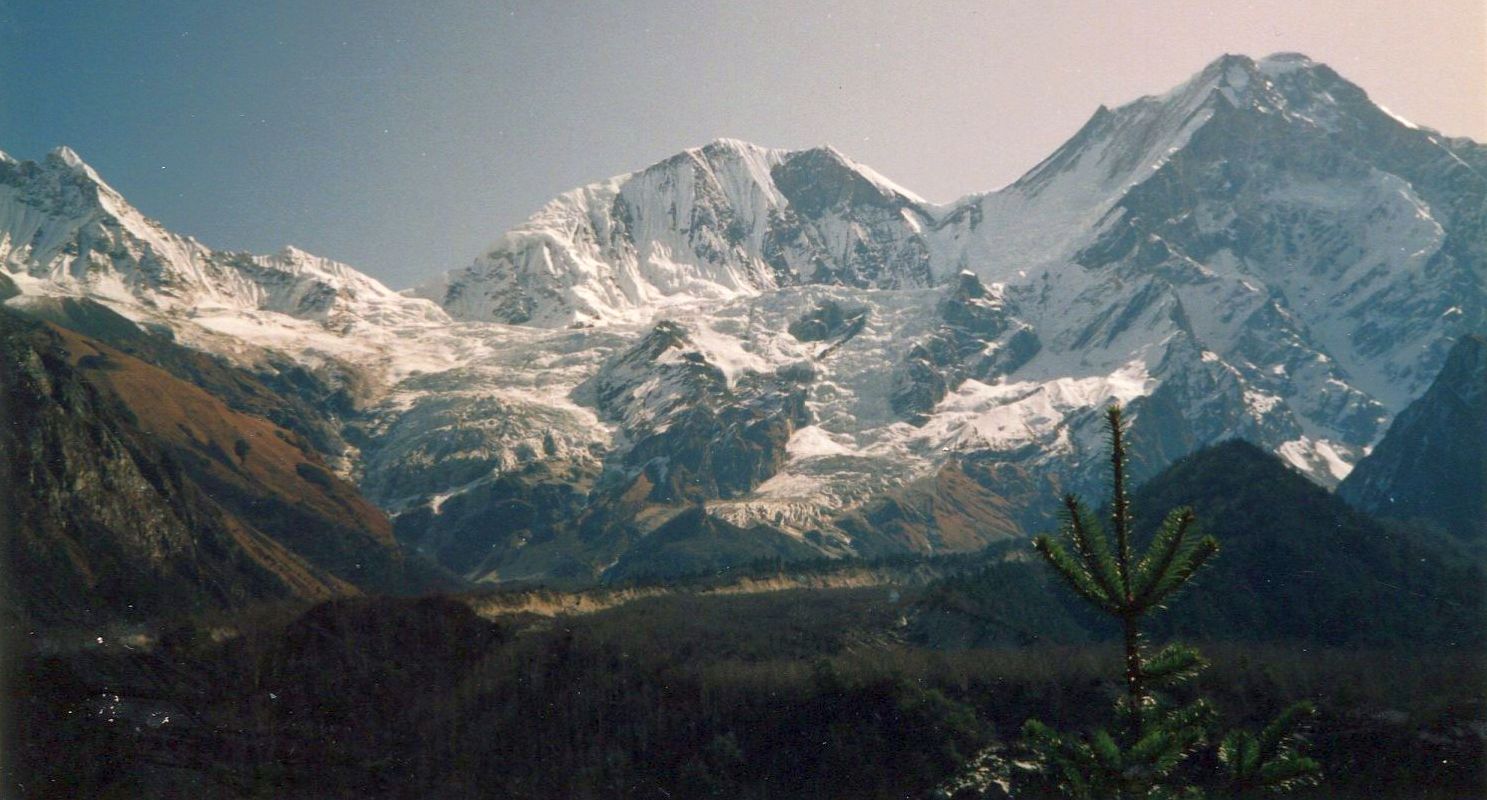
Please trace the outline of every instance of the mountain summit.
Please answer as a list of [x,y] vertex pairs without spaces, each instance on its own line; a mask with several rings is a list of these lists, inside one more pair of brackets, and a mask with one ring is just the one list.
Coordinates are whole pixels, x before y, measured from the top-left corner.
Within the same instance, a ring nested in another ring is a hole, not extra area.
[[795,152],[767,149],[736,140],[722,139],[678,154],[642,170],[565,193],[501,239],[471,266],[413,290],[414,295],[436,300],[457,318],[550,326],[632,319],[674,302],[729,298],[807,282],[879,288],[906,288],[932,285],[928,249],[918,232],[931,221],[922,200],[828,147]]

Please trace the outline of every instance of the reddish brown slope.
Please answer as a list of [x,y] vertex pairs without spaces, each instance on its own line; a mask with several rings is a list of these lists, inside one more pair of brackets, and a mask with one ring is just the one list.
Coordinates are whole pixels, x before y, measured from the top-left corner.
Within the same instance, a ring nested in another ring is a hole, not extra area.
[[0,532],[5,539],[6,605],[23,618],[76,622],[240,606],[262,599],[317,598],[369,589],[394,590],[408,587],[406,568],[386,517],[335,475],[296,436],[261,418],[233,411],[217,398],[154,367],[79,334],[0,313],[0,437],[5,505],[0,511]]
[[866,555],[909,552],[930,553],[968,552],[979,550],[997,540],[1025,535],[1012,504],[1003,493],[1014,484],[1001,482],[998,474],[981,466],[956,461],[947,464],[934,474],[910,483],[842,516],[836,523],[852,534]]

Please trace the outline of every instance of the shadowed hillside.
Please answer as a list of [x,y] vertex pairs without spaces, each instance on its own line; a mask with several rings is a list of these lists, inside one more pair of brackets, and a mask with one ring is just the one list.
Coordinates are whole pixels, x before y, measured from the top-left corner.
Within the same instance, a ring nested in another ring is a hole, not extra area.
[[262,418],[232,410],[219,399],[152,366],[77,333],[23,319],[0,312],[5,427],[0,432],[8,501],[4,510],[9,613],[25,618],[74,623],[143,618],[210,608],[239,607],[258,600],[282,598],[317,599],[367,588],[401,591],[419,583],[395,546],[387,517],[336,476],[301,438]]

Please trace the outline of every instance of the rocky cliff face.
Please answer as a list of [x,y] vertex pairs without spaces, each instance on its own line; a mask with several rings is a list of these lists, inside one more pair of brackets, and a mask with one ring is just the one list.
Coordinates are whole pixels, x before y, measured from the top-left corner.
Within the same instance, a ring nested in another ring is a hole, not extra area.
[[769,375],[749,371],[730,383],[727,374],[693,345],[686,328],[672,321],[662,321],[634,346],[602,368],[593,381],[594,402],[602,414],[617,422],[631,445],[619,461],[630,474],[645,472],[651,487],[649,498],[659,502],[692,502],[743,497],[778,472],[788,458],[787,445],[795,430],[811,422],[805,401],[813,375],[808,366],[789,365]]
[[1355,507],[1383,517],[1427,521],[1465,539],[1480,540],[1487,536],[1487,337],[1467,336],[1458,341],[1449,353],[1445,365],[1426,393],[1398,415],[1382,440],[1338,488],[1338,494]]
[[1015,308],[1010,304],[1000,286],[988,291],[973,272],[965,271],[958,276],[953,289],[937,304],[942,323],[935,332],[914,342],[894,376],[895,386],[889,401],[896,412],[912,422],[921,425],[927,422],[936,405],[967,380],[993,383],[1024,365],[1038,353],[1041,343],[1031,326],[1017,318]]

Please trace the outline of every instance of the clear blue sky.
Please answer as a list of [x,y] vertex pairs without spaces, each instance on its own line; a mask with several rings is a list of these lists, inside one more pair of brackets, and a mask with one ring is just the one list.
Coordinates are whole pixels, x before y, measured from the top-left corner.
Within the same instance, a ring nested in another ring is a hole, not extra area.
[[288,243],[353,264],[399,288],[467,262],[500,234],[564,189],[647,165],[685,147],[725,135],[790,149],[828,143],[935,201],[1006,184],[1072,134],[1100,102],[1113,105],[1173,86],[1222,53],[1299,50],[1331,64],[1397,113],[1450,134],[1487,140],[1487,10],[1481,0],[1214,3],[1191,0],[1033,2],[755,0],[746,3],[666,2],[276,2],[0,0],[0,150],[34,159],[59,144],[69,144],[146,213],[217,248],[272,251]]

